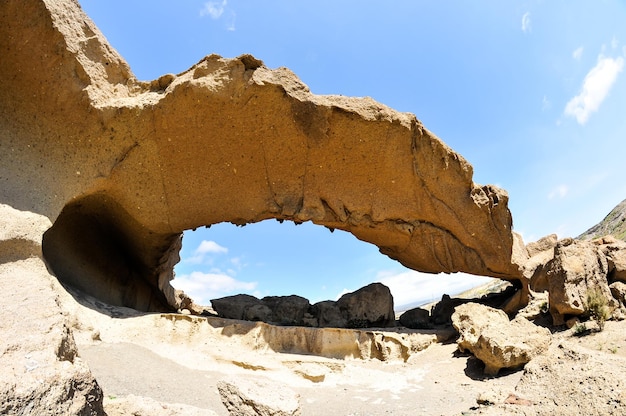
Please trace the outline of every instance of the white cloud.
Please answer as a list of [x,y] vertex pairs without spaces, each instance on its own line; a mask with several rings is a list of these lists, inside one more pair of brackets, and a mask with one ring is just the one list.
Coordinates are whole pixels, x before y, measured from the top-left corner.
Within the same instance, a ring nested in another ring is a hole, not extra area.
[[614,35],[611,42],[611,46],[613,49],[617,49],[619,46],[619,42],[618,40]]
[[203,240],[194,252],[194,255],[183,260],[184,262],[194,264],[200,264],[204,262],[208,254],[224,254],[228,252],[228,248],[224,247],[213,241]]
[[579,47],[573,51],[572,56],[574,59],[580,61],[581,58],[585,47],[581,46]]
[[234,11],[232,11],[230,21],[227,27],[227,30],[230,31],[234,31],[236,30],[235,26],[236,14]]
[[547,97],[548,96],[544,95],[542,101],[542,111],[547,111],[551,109],[552,105],[550,101]]
[[257,287],[259,282],[246,282],[237,280],[231,276],[223,273],[206,273],[195,271],[187,275],[177,275],[171,283],[177,289],[182,290],[188,295],[197,303],[203,305],[208,305],[211,299],[217,298],[243,292],[253,292]]
[[548,199],[553,200],[551,199],[558,198],[564,198],[569,192],[569,188],[567,185],[561,184],[552,190],[548,195]]
[[575,117],[577,121],[580,125],[584,125],[588,120],[591,113],[598,111],[599,107],[606,97],[617,78],[618,74],[622,71],[624,64],[624,58],[620,56],[616,58],[605,57],[601,54],[598,58],[598,63],[589,72],[585,77],[580,93],[571,99],[566,105],[564,112],[565,115]]
[[224,12],[225,8],[227,4],[227,0],[220,1],[212,1],[206,2],[200,12],[200,16],[203,17],[208,15],[213,19],[219,19]]
[[207,240],[203,240],[195,251],[195,254],[207,254],[212,253],[216,254],[223,253],[227,253],[228,249],[220,245],[214,241]]
[[528,33],[532,31],[530,16],[530,12],[526,12],[522,17],[522,21],[521,26],[522,30],[524,33]]
[[379,281],[389,287],[394,299],[394,306],[396,310],[401,310],[410,305],[412,307],[416,305],[440,299],[443,294],[455,295],[469,289],[489,282],[492,278],[471,275],[463,273],[447,274],[429,274],[408,270],[398,273],[391,273],[385,272],[379,273]]

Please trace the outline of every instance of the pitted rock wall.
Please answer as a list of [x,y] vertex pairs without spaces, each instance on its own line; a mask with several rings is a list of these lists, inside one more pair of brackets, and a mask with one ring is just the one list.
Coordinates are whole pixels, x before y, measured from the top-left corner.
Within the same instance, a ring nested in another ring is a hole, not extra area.
[[495,187],[473,184],[471,165],[430,132],[412,114],[400,113],[370,99],[314,95],[288,68],[269,69],[249,54],[231,60],[211,54],[180,75],[167,74],[152,82],[140,82],[74,0],[8,0],[0,3],[0,81],[0,202],[47,216],[56,225],[44,235],[44,255],[54,273],[62,280],[112,303],[151,311],[177,306],[178,298],[169,284],[182,230],[228,221],[239,225],[270,219],[307,221],[348,232],[379,247],[381,252],[410,268],[428,272],[463,272],[512,279],[521,276],[512,259],[512,222],[506,192]]

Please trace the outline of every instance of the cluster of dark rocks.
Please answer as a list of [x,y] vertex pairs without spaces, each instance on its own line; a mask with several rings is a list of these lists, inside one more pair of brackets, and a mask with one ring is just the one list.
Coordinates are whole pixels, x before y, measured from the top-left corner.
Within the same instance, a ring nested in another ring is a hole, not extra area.
[[223,318],[265,322],[280,325],[319,327],[352,328],[370,328],[395,326],[395,315],[392,295],[388,287],[380,283],[373,283],[353,292],[345,294],[337,301],[322,301],[311,305],[308,299],[296,295],[284,296],[269,296],[259,299],[251,295],[241,294],[211,300],[212,307],[219,316]]

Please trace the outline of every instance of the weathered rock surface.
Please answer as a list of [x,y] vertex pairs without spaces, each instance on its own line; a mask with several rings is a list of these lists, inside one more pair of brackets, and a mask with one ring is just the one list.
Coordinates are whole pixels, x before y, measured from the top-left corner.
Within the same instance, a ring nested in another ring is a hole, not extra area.
[[615,305],[607,282],[608,264],[605,256],[596,244],[591,242],[569,239],[564,239],[558,242],[554,250],[554,256],[549,265],[549,269],[547,273],[550,311],[554,325],[563,325],[565,315],[581,315],[588,311],[587,304],[587,295],[590,290],[597,291],[609,301],[609,306],[613,309]]
[[40,247],[42,232],[51,225],[46,218],[36,214],[18,211],[6,205],[0,204],[0,258],[4,259],[0,267],[0,313],[0,414],[23,415],[104,415],[101,389],[89,370],[78,356],[70,325],[59,304],[53,285],[58,283],[50,276],[42,259]]
[[228,410],[230,415],[245,416],[296,416],[301,414],[299,399],[299,395],[286,386],[279,383],[267,380],[243,378],[239,377],[219,381],[217,387],[223,402]]
[[[218,315],[224,318],[232,319],[258,320],[262,321],[265,319],[248,319],[247,312],[250,309],[256,306],[262,306],[262,302],[254,296],[245,294],[240,294],[236,295],[230,296],[211,300],[211,305]],[[271,314],[271,312],[268,308],[267,315]]]
[[317,317],[317,326],[322,327],[326,327],[343,328],[347,326],[347,321],[336,302],[328,300],[315,303],[311,308],[311,312],[313,316]]
[[539,327],[522,317],[510,321],[507,315],[502,311],[482,305],[473,303],[468,303],[457,307],[452,317],[453,325],[460,335],[457,342],[459,350],[471,352],[485,364],[485,374],[495,375],[503,368],[514,368],[521,367],[539,354],[547,349],[551,340],[551,335],[548,329]]
[[606,257],[608,265],[608,273],[607,277],[610,282],[617,281],[626,282],[626,242],[619,240],[612,236],[606,236],[593,241],[599,246],[601,251]]
[[281,325],[304,325],[305,316],[308,312],[311,305],[308,300],[300,296],[294,295],[290,296],[267,296],[262,299],[263,304],[267,306],[272,311],[272,318],[271,322]]
[[58,278],[110,303],[145,310],[178,310],[180,300],[169,284],[182,230],[228,221],[239,225],[273,218],[299,222],[308,221],[349,232],[410,268],[430,272],[467,272],[516,280],[520,272],[511,261],[512,235],[507,193],[493,186],[479,186],[472,182],[472,166],[433,135],[411,114],[399,113],[368,98],[315,95],[288,69],[270,70],[249,54],[230,60],[212,54],[181,74],[164,76],[152,82],[140,82],[74,0],[8,0],[0,3],[0,79],[6,80],[0,90],[0,202],[47,216],[55,225],[44,235],[44,256]]
[[554,256],[554,250],[557,244],[558,239],[556,234],[552,234],[539,239],[538,241],[529,243],[526,247],[529,254],[529,259],[523,266],[523,274],[530,282],[530,288],[537,292],[542,292],[548,290],[547,266]]
[[521,379],[515,389],[515,395],[524,399],[523,405],[513,405],[503,402],[474,410],[464,414],[500,415],[618,415],[626,414],[626,361],[623,357],[606,354],[593,354],[589,351],[566,342],[560,342],[550,347],[550,349],[527,364]]
[[162,403],[150,398],[131,395],[121,397],[105,398],[104,403],[107,416],[126,416],[130,415],[135,416],[214,416],[218,415],[214,411],[206,409],[202,409],[187,405],[182,404]]
[[241,294],[211,300],[212,306],[220,317],[230,319],[241,319],[251,321],[260,321],[280,325],[292,325],[322,327],[351,328],[366,328],[395,326],[395,316],[393,308],[393,298],[388,287],[380,283],[373,283],[354,292],[345,294],[337,301],[323,301],[311,306],[307,299],[296,295],[286,296],[269,296],[259,299],[251,295]]
[[373,283],[353,292],[342,295],[337,302],[337,305],[347,321],[347,327],[352,328],[386,327],[395,325],[395,318],[393,298],[391,293],[388,287],[380,283]]
[[405,327],[415,329],[425,329],[432,328],[433,324],[430,315],[429,311],[421,308],[415,308],[405,312],[400,316],[399,321],[400,324]]

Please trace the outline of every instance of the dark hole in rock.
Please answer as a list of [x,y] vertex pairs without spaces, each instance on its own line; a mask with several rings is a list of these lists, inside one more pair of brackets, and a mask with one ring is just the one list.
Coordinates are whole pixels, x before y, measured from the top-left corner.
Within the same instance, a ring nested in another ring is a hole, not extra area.
[[[61,282],[111,305],[128,307],[143,311],[173,311],[164,294],[158,287],[159,278],[158,273],[161,259],[150,257],[149,253],[166,252],[180,240],[180,234],[157,234],[147,231],[131,218],[120,206],[107,196],[96,194],[69,204],[64,208],[52,227],[44,234],[42,246],[44,255],[49,267]],[[161,250],[144,251],[139,248],[140,241],[144,248],[146,243]]]

